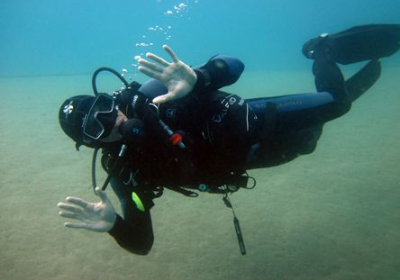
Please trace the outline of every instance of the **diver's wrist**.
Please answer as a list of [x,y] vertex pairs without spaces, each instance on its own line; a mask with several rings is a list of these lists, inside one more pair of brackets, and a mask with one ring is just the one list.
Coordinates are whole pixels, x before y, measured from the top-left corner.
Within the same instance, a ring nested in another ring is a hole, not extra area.
[[207,70],[206,69],[202,69],[198,68],[200,69],[194,69],[194,72],[196,76],[196,82],[192,91],[193,92],[199,93],[205,90],[211,83],[211,79],[209,74]]

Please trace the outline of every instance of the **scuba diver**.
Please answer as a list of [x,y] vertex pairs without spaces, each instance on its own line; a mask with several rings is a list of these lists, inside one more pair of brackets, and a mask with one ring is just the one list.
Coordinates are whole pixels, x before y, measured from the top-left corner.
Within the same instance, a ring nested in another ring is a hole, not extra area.
[[[91,203],[75,197],[69,197],[58,205],[62,217],[78,220],[78,222],[66,222],[64,226],[109,233],[121,247],[135,254],[146,255],[151,249],[154,239],[150,210],[154,205],[153,199],[161,197],[164,187],[192,197],[198,195],[197,191],[224,194],[224,202],[231,207],[228,195],[242,188],[253,188],[256,181],[245,172],[250,169],[277,166],[314,151],[321,135],[324,124],[347,113],[355,101],[376,82],[381,73],[381,58],[390,56],[400,49],[400,25],[386,24],[375,24],[354,27],[331,35],[323,34],[305,43],[302,51],[307,58],[313,60],[312,71],[315,77],[316,93],[306,93],[244,100],[237,95],[224,92],[218,89],[236,82],[245,68],[239,59],[222,55],[215,56],[200,67],[192,68],[182,62],[169,46],[162,46],[171,58],[172,62],[150,53],[139,59],[139,71],[152,78],[143,84],[133,82],[129,84],[113,69],[101,68],[94,73],[92,81],[95,96],[85,95],[71,97],[62,104],[59,113],[59,122],[64,132],[76,142],[77,149],[82,145],[95,149],[93,164],[93,186],[101,201],[97,203]],[[96,84],[97,75],[104,71],[112,72],[125,83],[125,88],[110,95],[98,92]],[[97,187],[95,171],[97,150],[102,150],[101,163],[108,176],[102,187]],[[338,66],[367,61],[366,65],[349,79],[345,80]],[[105,192],[109,183],[122,204],[123,217],[117,214]],[[238,220],[233,216],[241,253],[246,254]]]

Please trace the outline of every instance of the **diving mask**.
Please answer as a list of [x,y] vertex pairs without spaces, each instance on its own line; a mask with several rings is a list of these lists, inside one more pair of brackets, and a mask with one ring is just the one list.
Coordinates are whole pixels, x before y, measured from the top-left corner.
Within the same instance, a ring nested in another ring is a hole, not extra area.
[[114,98],[108,95],[104,94],[97,95],[84,120],[83,125],[83,135],[93,140],[98,140],[107,137],[110,133],[114,127],[118,112],[116,107]]

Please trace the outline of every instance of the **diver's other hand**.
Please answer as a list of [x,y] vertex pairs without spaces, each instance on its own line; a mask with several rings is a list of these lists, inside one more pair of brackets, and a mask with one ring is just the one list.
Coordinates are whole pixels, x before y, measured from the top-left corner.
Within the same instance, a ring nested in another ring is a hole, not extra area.
[[197,80],[197,77],[194,70],[180,60],[169,46],[165,45],[162,48],[169,54],[173,62],[171,63],[156,55],[151,53],[147,53],[146,57],[156,62],[156,63],[151,62],[142,58],[138,59],[139,67],[139,71],[150,77],[160,80],[168,89],[168,93],[154,98],[153,103],[163,103],[172,100],[184,97],[193,90],[194,87]]
[[113,206],[106,193],[97,187],[95,192],[100,196],[101,201],[97,203],[93,203],[87,202],[79,198],[71,197],[66,198],[67,203],[62,202],[58,203],[58,207],[60,208],[59,215],[63,217],[73,219],[81,222],[68,222],[64,223],[65,226],[71,228],[81,228],[93,231],[100,232],[107,232],[111,230],[115,223],[116,219],[116,213]]

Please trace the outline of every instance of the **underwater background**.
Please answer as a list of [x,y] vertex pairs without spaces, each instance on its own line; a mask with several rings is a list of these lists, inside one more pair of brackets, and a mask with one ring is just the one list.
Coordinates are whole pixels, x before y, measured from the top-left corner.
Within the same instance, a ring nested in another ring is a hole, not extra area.
[[[253,191],[241,190],[230,197],[240,220],[248,255],[240,254],[232,222],[232,213],[223,203],[220,195],[203,194],[194,199],[169,191],[156,201],[152,213],[156,240],[152,251],[145,257],[133,255],[120,248],[109,235],[63,228],[64,219],[58,216],[57,203],[69,196],[81,197],[90,201],[97,201],[91,189],[91,149],[83,148],[77,152],[72,141],[63,134],[58,123],[58,108],[67,97],[80,94],[91,94],[91,75],[99,66],[109,66],[125,74],[126,79],[142,82],[147,79],[137,71],[135,58],[149,51],[166,57],[161,45],[170,44],[181,60],[190,65],[200,65],[217,53],[239,57],[245,64],[246,69],[239,81],[225,90],[248,98],[315,91],[311,70],[312,62],[304,58],[300,50],[304,42],[325,32],[335,33],[357,25],[379,23],[400,23],[400,0],[344,0],[328,1],[306,0],[248,0],[244,1],[226,0],[33,0],[0,0],[0,279],[175,279],[277,279],[372,279],[400,280],[400,115],[400,53],[382,60],[383,71],[380,80],[355,103],[348,114],[326,125],[316,152],[279,167],[253,170],[249,174],[257,179],[257,186]],[[110,91],[122,86],[115,78],[105,76],[101,88]],[[347,78],[360,65],[342,67]],[[119,202],[110,190],[115,208],[119,211]],[[99,181],[104,177],[99,168]]]

